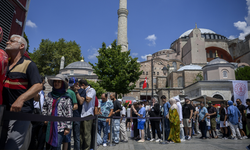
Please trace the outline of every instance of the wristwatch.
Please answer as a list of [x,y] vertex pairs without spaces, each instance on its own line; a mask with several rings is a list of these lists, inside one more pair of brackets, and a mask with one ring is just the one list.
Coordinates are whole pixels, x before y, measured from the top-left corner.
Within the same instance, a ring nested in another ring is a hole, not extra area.
[[76,95],[78,92],[75,92]]

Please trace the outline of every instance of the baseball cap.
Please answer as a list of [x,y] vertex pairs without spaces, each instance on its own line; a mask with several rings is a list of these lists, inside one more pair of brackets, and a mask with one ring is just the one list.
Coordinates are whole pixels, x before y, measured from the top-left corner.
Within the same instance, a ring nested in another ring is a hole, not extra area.
[[186,99],[189,100],[191,99],[188,97],[183,98],[186,100]]
[[118,99],[119,102],[122,102],[122,99]]
[[138,101],[134,100],[133,99],[132,104],[137,103],[137,102]]
[[208,104],[212,104],[212,102],[210,101],[208,101]]
[[78,79],[74,77],[71,77],[69,80],[69,86],[73,86],[74,84],[78,82]]

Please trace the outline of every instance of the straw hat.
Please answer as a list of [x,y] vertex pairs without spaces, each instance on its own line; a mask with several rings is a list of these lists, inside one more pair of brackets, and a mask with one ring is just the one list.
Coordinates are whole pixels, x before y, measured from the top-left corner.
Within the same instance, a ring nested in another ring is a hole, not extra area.
[[48,79],[48,81],[49,85],[53,87],[53,81],[56,80],[62,80],[63,81],[65,85],[65,89],[69,88],[68,87],[68,82],[66,81],[66,77],[65,76],[61,74],[57,74],[56,76]]

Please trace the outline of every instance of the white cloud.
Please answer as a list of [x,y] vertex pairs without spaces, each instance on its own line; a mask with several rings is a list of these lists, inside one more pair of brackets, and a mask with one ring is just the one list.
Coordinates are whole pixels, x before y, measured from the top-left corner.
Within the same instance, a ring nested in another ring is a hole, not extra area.
[[88,59],[95,59],[97,55],[98,57],[99,55],[99,53],[97,48],[90,48],[92,49],[88,49],[88,53],[89,52],[91,51],[91,55],[88,55]]
[[134,57],[138,55],[138,53],[132,53],[131,56],[135,56]]
[[152,43],[147,44],[150,46],[153,46],[157,43],[155,42],[157,38],[155,35],[156,34],[151,34],[153,35],[147,35],[149,36],[146,38],[144,38]]
[[234,25],[238,30],[242,31],[239,36],[239,39],[244,40],[246,35],[250,33],[250,25],[249,27],[250,23],[250,0],[246,0],[248,9],[248,16],[245,17],[245,21],[239,21],[234,23]]
[[116,30],[115,35],[118,35],[118,32]]
[[138,64],[139,63],[141,62],[137,60]]
[[32,28],[36,28],[37,26],[35,23],[30,20],[29,19],[26,23],[26,25]]
[[231,40],[237,38],[235,36],[231,35],[227,38]]
[[141,56],[142,59],[147,60],[147,56],[153,56],[151,54],[147,54],[143,56]]

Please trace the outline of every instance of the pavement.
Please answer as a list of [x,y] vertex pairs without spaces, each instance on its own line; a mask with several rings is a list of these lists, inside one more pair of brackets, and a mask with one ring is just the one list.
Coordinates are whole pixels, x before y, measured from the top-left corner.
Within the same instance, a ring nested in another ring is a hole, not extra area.
[[[143,143],[139,143],[133,140],[129,139],[128,143],[123,143],[121,142],[115,146],[110,146],[104,147],[100,145],[97,150],[161,150],[165,149],[172,150],[218,150],[246,150],[246,145],[247,147],[250,143],[250,139],[237,140],[227,139],[228,140],[220,139],[205,139],[203,140],[198,138],[202,135],[197,135],[199,136],[194,136],[190,141],[186,141],[181,143],[169,144],[161,144],[154,142],[146,141]],[[128,136],[129,138],[130,136],[130,132],[127,132]]]

